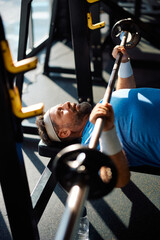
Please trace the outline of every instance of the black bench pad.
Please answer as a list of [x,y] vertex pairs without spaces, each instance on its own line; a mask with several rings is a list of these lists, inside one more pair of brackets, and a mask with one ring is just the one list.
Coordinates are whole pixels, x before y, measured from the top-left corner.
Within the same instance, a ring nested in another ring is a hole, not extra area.
[[38,149],[39,155],[46,157],[51,157],[51,158],[56,156],[57,153],[65,147],[72,144],[79,143],[81,142],[81,139],[76,139],[72,141],[62,142],[53,142],[53,144],[48,146],[49,145],[46,145],[41,139],[38,145]]

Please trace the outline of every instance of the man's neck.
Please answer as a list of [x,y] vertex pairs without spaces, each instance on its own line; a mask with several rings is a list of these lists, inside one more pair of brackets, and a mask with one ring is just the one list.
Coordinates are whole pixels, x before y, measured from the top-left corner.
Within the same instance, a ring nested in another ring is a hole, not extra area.
[[82,128],[80,132],[80,137],[82,137],[82,134],[88,120],[90,114],[88,114],[84,117],[83,121]]

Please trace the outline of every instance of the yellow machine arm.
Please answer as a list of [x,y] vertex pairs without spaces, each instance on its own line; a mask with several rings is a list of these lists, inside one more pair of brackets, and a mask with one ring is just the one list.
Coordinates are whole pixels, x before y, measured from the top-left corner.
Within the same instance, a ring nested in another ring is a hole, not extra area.
[[22,119],[27,118],[33,117],[38,115],[42,114],[44,108],[44,104],[42,103],[40,103],[26,107],[22,107],[21,101],[18,89],[15,85],[14,89],[9,89],[9,93],[11,101],[12,109],[12,110],[15,116]]
[[28,71],[29,70],[36,68],[38,60],[37,57],[33,57],[22,60],[17,62],[13,62],[12,56],[10,50],[9,45],[7,40],[4,40],[0,41],[0,46],[2,51],[4,63],[5,67],[7,71],[13,74],[16,74]]
[[93,30],[97,29],[102,28],[105,26],[105,22],[104,21],[94,24],[92,24],[92,20],[91,13],[87,13],[88,27],[89,29]]
[[[38,60],[37,57],[33,57],[22,60],[14,63],[12,57],[8,42],[7,40],[3,40],[1,41],[0,42],[0,46],[2,53],[5,67],[8,72],[14,75],[24,72],[26,72],[35,68],[36,68]],[[20,96],[18,88],[16,86],[14,87],[9,89],[9,93],[11,101],[12,109],[13,112],[16,117],[23,119],[33,117],[42,114],[44,108],[44,104],[42,103],[40,103],[26,107],[22,107],[21,99]]]
[[88,3],[94,3],[99,1],[101,0],[87,0]]

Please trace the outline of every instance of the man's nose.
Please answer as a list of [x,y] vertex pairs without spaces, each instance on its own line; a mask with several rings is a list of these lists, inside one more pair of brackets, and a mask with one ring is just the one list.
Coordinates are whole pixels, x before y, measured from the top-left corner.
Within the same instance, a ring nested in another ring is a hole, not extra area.
[[70,108],[70,102],[68,101],[63,104],[63,108],[67,108],[66,109]]

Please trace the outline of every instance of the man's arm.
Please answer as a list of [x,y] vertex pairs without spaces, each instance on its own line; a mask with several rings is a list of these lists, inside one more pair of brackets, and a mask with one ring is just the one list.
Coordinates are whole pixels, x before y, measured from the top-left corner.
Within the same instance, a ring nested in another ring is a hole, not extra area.
[[[107,155],[108,155],[115,165],[117,169],[118,174],[118,178],[116,186],[118,188],[124,187],[129,181],[130,177],[130,174],[127,159],[123,150],[122,147],[120,148],[117,147],[119,141],[119,145],[120,144],[117,134],[113,134],[113,140],[110,139],[105,135],[108,134],[109,130],[108,132],[102,132],[100,139],[100,150]],[[115,150],[117,149],[117,153],[113,154],[113,152],[108,152],[108,148],[112,149],[112,146],[108,146],[110,145],[107,143],[108,141],[109,140],[110,144],[113,145]],[[114,129],[109,131],[111,131],[115,131],[115,127],[114,125]],[[116,143],[116,148],[115,149],[115,145]]]
[[105,119],[104,122],[104,126],[103,131],[101,135],[100,140],[101,151],[108,155],[116,166],[118,173],[118,178],[117,182],[116,187],[122,187],[126,185],[129,181],[130,177],[130,171],[129,173],[128,163],[120,142],[116,133],[116,130],[114,124],[114,113],[111,104],[107,103],[106,102],[105,106],[102,104],[97,104],[92,111],[90,116],[90,120],[94,125],[95,123],[97,118],[102,117]]
[[122,58],[120,66],[118,73],[118,80],[116,84],[116,90],[128,88],[136,88],[136,84],[132,69],[130,62],[129,56],[127,52],[124,47],[120,46],[117,46],[113,49],[112,56],[116,59],[118,52],[122,52],[123,55]]

